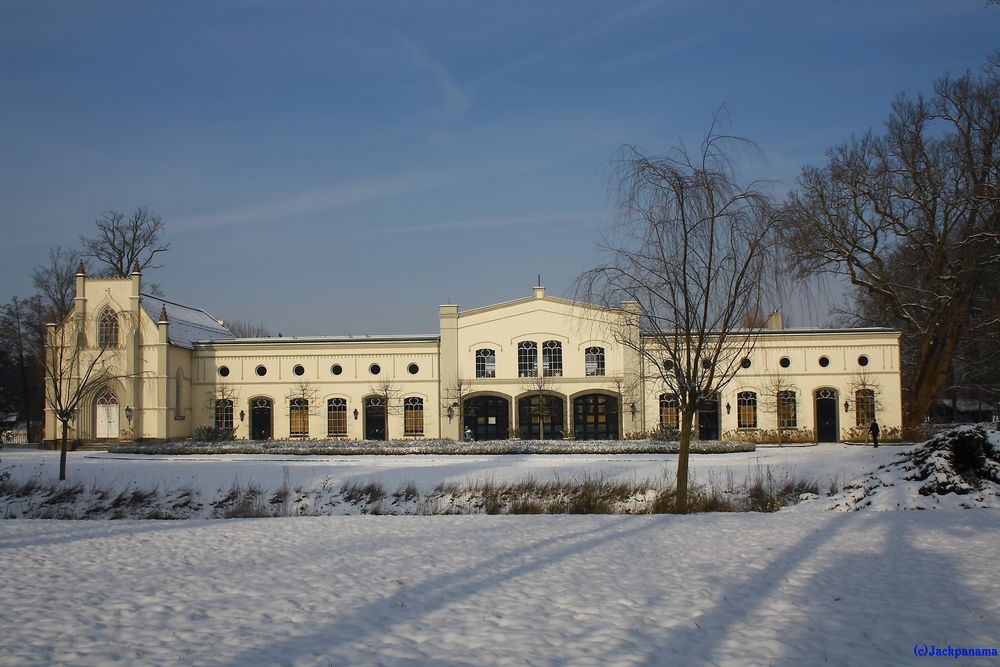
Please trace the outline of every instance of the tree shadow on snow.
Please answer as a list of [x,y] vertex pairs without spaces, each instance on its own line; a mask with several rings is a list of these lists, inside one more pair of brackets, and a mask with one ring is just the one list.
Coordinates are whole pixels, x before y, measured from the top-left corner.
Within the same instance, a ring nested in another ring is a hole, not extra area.
[[[242,654],[223,664],[235,667],[266,662],[279,655],[282,662],[290,664],[299,659],[315,655],[315,645],[325,646],[333,653],[343,646],[360,646],[379,641],[387,630],[420,619],[437,610],[446,608],[460,600],[482,594],[490,589],[614,541],[632,539],[646,531],[663,528],[663,523],[651,517],[632,517],[609,521],[603,516],[598,525],[568,534],[562,534],[532,542],[528,546],[505,550],[486,559],[458,570],[450,570],[412,586],[407,586],[387,597],[381,597],[366,603],[362,607],[347,611],[343,617],[307,636],[296,636],[272,645],[258,647]],[[354,618],[366,619],[389,608],[393,609],[390,627],[380,623],[355,623]],[[382,657],[379,664],[430,664],[422,659]],[[432,664],[444,664],[435,657]],[[370,658],[378,659],[377,649]],[[419,599],[420,604],[406,604]]]

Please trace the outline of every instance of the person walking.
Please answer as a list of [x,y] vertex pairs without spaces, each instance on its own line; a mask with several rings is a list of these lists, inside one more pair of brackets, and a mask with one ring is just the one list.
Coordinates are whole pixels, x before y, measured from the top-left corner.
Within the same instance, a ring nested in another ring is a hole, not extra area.
[[874,448],[878,448],[879,444],[879,440],[880,428],[875,418],[872,418],[868,430],[872,437],[873,443]]

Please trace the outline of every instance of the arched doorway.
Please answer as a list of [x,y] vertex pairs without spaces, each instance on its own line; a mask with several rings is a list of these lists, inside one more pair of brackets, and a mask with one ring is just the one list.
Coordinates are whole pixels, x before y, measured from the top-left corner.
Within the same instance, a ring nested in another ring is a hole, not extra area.
[[619,410],[617,398],[603,394],[588,394],[573,398],[573,412],[574,418],[573,427],[574,435],[577,440],[619,440]]
[[251,419],[250,424],[250,432],[252,440],[266,440],[271,438],[273,433],[272,419],[273,417],[273,404],[270,398],[260,397],[250,400],[250,415]]
[[464,418],[463,431],[465,427],[471,430],[475,440],[492,440],[507,439],[509,435],[509,415],[510,403],[508,399],[496,396],[480,396],[465,399],[463,412]]
[[95,437],[101,439],[115,439],[120,437],[120,421],[119,402],[115,393],[110,387],[104,386],[95,398]]
[[702,399],[698,407],[697,417],[698,421],[698,436],[699,440],[719,440],[720,421],[718,393],[712,396]]
[[366,440],[386,440],[386,407],[383,398],[375,396],[364,399],[364,431]]
[[838,395],[835,389],[827,388],[820,388],[815,393],[816,437],[818,442],[837,442],[839,438],[838,411]]
[[518,424],[522,439],[562,439],[564,435],[564,427],[565,407],[563,397],[545,394],[535,394],[523,397],[518,402]]

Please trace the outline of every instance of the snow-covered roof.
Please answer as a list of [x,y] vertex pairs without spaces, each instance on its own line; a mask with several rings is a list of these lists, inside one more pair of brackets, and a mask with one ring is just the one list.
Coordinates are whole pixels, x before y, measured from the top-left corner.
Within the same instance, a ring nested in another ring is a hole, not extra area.
[[175,303],[150,295],[142,294],[142,307],[154,322],[158,322],[161,310],[165,307],[169,324],[168,335],[170,344],[188,349],[194,349],[194,341],[210,339],[234,339],[233,334],[217,320],[205,311]]
[[433,343],[439,340],[439,334],[393,335],[375,335],[365,334],[363,335],[329,336],[292,336],[241,338],[235,338],[231,336],[223,340],[202,338],[195,341],[199,346],[208,345],[272,345],[295,344],[311,344],[322,345],[348,343]]
[[[744,329],[734,329],[730,335],[736,335],[743,331],[761,336],[788,336],[842,334],[900,334],[899,330],[881,327],[837,328],[822,328],[796,327],[792,328],[748,330]],[[640,335],[647,338],[656,338],[663,335],[669,335],[667,331],[659,332],[648,330],[643,330]]]

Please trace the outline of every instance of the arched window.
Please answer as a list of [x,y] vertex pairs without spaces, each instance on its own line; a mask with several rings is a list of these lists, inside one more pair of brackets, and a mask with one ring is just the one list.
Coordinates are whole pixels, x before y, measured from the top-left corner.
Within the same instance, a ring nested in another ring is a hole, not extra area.
[[737,395],[737,406],[738,428],[757,428],[757,399],[756,392],[742,392]]
[[299,397],[291,399],[289,404],[290,424],[290,437],[304,437],[308,436],[309,430],[309,403],[308,399]]
[[225,430],[231,433],[234,427],[233,414],[233,401],[228,399],[219,399],[215,401],[214,423],[216,429]]
[[795,392],[790,390],[778,391],[776,398],[778,427],[781,429],[797,428],[797,405]]
[[545,377],[557,377],[562,376],[563,365],[562,358],[562,349],[561,342],[553,340],[543,342],[543,372]]
[[117,315],[109,308],[105,308],[100,314],[98,328],[98,344],[100,348],[118,347],[118,336],[119,328]]
[[856,417],[856,425],[862,427],[867,427],[872,419],[876,419],[876,412],[875,393],[873,389],[860,389],[855,391]]
[[97,395],[95,403],[98,405],[118,405],[119,402],[115,393],[110,387],[104,386]]
[[175,419],[184,419],[184,408],[182,400],[183,396],[183,374],[182,369],[178,368],[175,375]]
[[480,349],[476,351],[475,368],[477,378],[494,378],[496,374],[496,354],[494,349]]
[[605,352],[603,347],[588,347],[585,351],[585,375],[589,377],[596,376],[605,376]]
[[518,377],[537,377],[537,372],[538,354],[537,343],[530,341],[524,341],[518,344]]
[[675,394],[661,394],[659,398],[660,414],[660,426],[665,429],[671,429],[675,430],[679,429],[679,403]]
[[418,397],[409,397],[404,400],[404,435],[411,436],[423,435],[424,429],[424,408],[423,399]]
[[348,427],[347,416],[347,403],[346,399],[340,398],[333,398],[328,400],[328,436],[346,436]]

